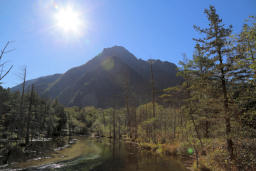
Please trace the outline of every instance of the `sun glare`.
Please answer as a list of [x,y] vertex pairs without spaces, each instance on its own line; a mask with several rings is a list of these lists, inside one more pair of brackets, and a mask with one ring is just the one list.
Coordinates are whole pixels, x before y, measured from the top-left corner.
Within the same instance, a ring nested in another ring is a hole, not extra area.
[[55,16],[56,22],[57,22],[57,26],[61,29],[66,33],[73,33],[77,34],[81,33],[83,25],[83,20],[82,22],[81,16],[78,11],[76,11],[71,7],[68,7],[64,8],[57,8],[58,11],[57,12]]

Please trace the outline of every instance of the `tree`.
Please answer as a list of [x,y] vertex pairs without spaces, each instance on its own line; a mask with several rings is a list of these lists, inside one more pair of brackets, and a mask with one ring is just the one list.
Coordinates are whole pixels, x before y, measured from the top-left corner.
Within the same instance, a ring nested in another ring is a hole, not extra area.
[[254,78],[256,78],[256,17],[252,16],[249,18],[252,19],[247,21],[249,22],[245,24],[244,23],[242,32],[238,35],[237,45],[236,49],[238,53],[239,60],[239,64],[242,65],[244,65],[243,64],[248,66],[248,69],[251,69],[254,74]]
[[[26,80],[27,70],[25,66],[23,75],[22,79],[23,83],[22,81],[22,89],[20,101],[19,106],[19,112],[17,118],[17,120],[24,121],[24,100],[25,92]],[[22,126],[18,128],[19,132],[18,136],[22,134],[23,130],[23,126]]]
[[196,123],[194,115],[195,114],[197,110],[197,106],[196,103],[198,99],[196,97],[195,99],[193,83],[194,85],[195,83],[193,74],[194,72],[193,68],[192,70],[193,61],[186,59],[186,56],[184,56],[184,61],[182,62],[180,62],[181,67],[179,73],[179,74],[183,76],[184,80],[184,83],[179,87],[178,91],[182,92],[183,90],[184,96],[183,95],[184,103],[183,112],[188,114],[193,124],[195,132],[196,132],[196,136],[200,143],[202,149],[203,147],[203,145],[199,131],[197,126]]
[[[152,110],[153,114],[153,118],[157,117],[156,116],[156,111],[155,107],[156,109],[155,105],[156,101],[155,92],[156,94],[155,89],[155,84],[154,75],[153,68],[152,64],[153,66],[153,61],[151,61],[150,65],[151,77],[151,81],[152,87],[151,85],[152,89],[152,101],[153,109],[152,107],[153,112]],[[156,143],[156,137],[155,132],[154,130],[156,126],[154,121],[153,125],[153,129],[152,127],[153,133],[153,142]]]
[[231,159],[235,158],[234,157],[233,152],[233,142],[231,136],[231,125],[230,121],[231,115],[229,104],[228,92],[227,83],[229,69],[228,60],[233,49],[230,46],[230,42],[229,38],[231,34],[232,30],[232,25],[226,28],[216,11],[215,7],[211,6],[209,9],[205,9],[205,13],[210,23],[208,28],[203,29],[197,26],[194,26],[195,30],[196,30],[205,35],[205,37],[201,39],[193,39],[199,43],[201,43],[203,48],[209,56],[213,60],[214,64],[214,72],[215,76],[220,84],[222,88],[223,99],[223,103],[224,115],[226,131],[226,138],[227,148]]

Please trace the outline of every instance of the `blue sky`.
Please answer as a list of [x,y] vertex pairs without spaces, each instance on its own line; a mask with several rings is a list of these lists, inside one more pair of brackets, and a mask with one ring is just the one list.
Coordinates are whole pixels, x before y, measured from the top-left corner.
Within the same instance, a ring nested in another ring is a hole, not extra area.
[[[16,50],[4,56],[9,65],[13,64],[14,68],[8,76],[3,81],[3,87],[11,87],[21,82],[20,76],[22,68],[27,65],[28,74],[27,79],[35,78],[56,73],[63,73],[72,67],[82,65],[102,51],[103,48],[118,45],[124,46],[137,57],[146,60],[150,58],[159,59],[172,62],[176,64],[182,59],[182,53],[192,56],[194,43],[192,38],[199,36],[193,29],[193,25],[207,26],[207,19],[203,12],[210,5],[214,5],[226,25],[232,24],[234,28],[234,34],[240,31],[245,19],[252,15],[256,15],[256,0],[0,0],[0,49],[9,40],[13,41],[9,48]],[[86,24],[86,28],[80,36],[64,33],[60,29],[56,29],[53,16],[56,12],[52,4],[56,4],[61,7],[68,5],[72,5],[73,10],[79,11]]]

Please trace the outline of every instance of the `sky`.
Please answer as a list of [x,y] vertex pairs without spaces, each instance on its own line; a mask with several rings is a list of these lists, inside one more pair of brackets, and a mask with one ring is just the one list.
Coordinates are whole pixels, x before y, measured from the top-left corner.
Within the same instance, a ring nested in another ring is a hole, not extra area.
[[[0,0],[0,49],[2,49],[6,42],[10,40],[9,50],[14,50],[4,56],[7,66],[14,65],[9,75],[2,80],[2,87],[11,87],[20,83],[23,69],[27,66],[27,80],[57,73],[64,73],[69,69],[83,64],[97,55],[105,48],[117,45],[125,47],[138,58],[145,59],[158,59],[171,62],[177,64],[183,58],[182,54],[186,53],[188,57],[192,57],[195,42],[191,39],[200,36],[193,30],[193,25],[205,27],[208,23],[206,16],[203,12],[205,8],[209,8],[209,5],[214,5],[218,13],[223,20],[224,24],[233,25],[234,34],[239,32],[248,16],[256,15],[256,0]],[[58,25],[59,21],[55,19],[58,11],[70,7],[79,17],[80,24],[77,32],[66,31]]]

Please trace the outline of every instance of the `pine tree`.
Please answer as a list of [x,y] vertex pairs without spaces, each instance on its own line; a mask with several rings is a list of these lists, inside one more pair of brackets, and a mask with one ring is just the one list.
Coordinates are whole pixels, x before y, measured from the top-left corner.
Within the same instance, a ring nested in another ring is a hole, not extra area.
[[229,38],[231,34],[232,30],[232,26],[226,27],[223,23],[222,25],[222,20],[216,12],[216,8],[211,5],[209,9],[205,9],[205,13],[210,23],[208,28],[203,29],[197,26],[194,26],[195,30],[196,30],[205,35],[205,37],[201,39],[193,39],[196,41],[201,44],[201,45],[206,52],[209,57],[213,60],[214,64],[214,75],[221,87],[223,96],[223,106],[225,122],[226,132],[226,137],[227,149],[229,153],[230,158],[232,159],[234,158],[233,151],[233,142],[231,136],[231,124],[230,122],[231,114],[229,106],[228,90],[227,83],[228,83],[227,78],[229,70],[228,59],[230,54],[233,50],[230,46],[230,42]]

